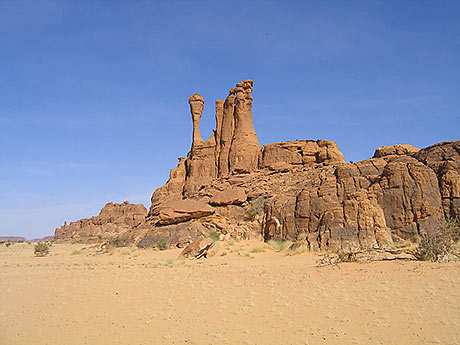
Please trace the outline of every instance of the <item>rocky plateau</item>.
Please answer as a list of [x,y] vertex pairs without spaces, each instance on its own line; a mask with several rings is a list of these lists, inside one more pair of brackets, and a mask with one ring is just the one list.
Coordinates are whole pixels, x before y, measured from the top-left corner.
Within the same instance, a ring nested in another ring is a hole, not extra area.
[[216,101],[216,129],[205,142],[202,138],[199,126],[205,100],[197,93],[188,98],[193,125],[192,146],[186,158],[179,158],[177,166],[170,173],[169,180],[152,194],[149,211],[142,205],[107,203],[98,216],[63,225],[54,232],[57,241],[92,242],[104,239],[119,239],[129,243],[153,246],[160,241],[166,241],[168,245],[180,247],[214,231],[225,238],[304,239],[311,250],[327,249],[334,251],[356,248],[363,249],[384,248],[408,241],[415,241],[418,236],[434,232],[447,217],[460,217],[460,141],[444,142],[422,149],[409,145],[397,145],[378,148],[372,158],[355,163],[347,163],[335,143],[327,140],[302,140],[274,143],[260,147],[252,120],[252,80],[244,80],[230,90],[226,99]]

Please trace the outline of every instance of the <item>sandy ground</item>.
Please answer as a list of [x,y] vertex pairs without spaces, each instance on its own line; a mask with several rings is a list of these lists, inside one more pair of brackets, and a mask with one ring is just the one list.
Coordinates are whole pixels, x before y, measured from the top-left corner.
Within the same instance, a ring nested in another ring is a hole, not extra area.
[[95,249],[82,249],[83,245],[53,245],[49,257],[39,258],[33,256],[33,244],[0,245],[0,344],[132,344],[137,345],[160,344],[433,344],[460,344],[460,263],[438,264],[423,262],[391,261],[362,264],[350,263],[338,266],[316,267],[317,255],[309,253],[290,257],[270,250],[251,254],[251,249],[264,244],[255,242],[236,242],[222,245],[217,254],[225,252],[225,256],[218,255],[202,260],[175,260],[180,250],[155,251],[151,250],[118,249],[112,254],[96,254]]

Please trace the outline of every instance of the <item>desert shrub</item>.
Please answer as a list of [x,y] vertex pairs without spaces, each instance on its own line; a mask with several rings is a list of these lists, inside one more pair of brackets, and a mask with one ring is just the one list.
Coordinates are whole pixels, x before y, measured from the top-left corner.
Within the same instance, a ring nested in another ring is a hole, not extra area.
[[164,250],[168,249],[168,245],[166,239],[162,238],[160,238],[157,242],[156,247],[160,250]]
[[277,240],[268,240],[267,243],[271,248],[277,251],[282,251],[287,248],[291,245],[292,241],[286,240],[287,241]]
[[109,240],[108,241],[108,245],[112,247],[124,247],[128,246],[129,243],[128,240],[119,238],[120,237],[116,237]]
[[45,256],[49,254],[49,245],[45,243],[41,242],[39,242],[35,245],[34,250],[34,252],[35,256],[40,257],[41,257]]
[[157,238],[149,236],[147,236],[143,238],[137,243],[137,247],[141,249],[156,248],[160,250],[165,250],[169,248],[168,244],[165,238]]
[[264,211],[266,198],[262,196],[260,196],[251,201],[251,202],[250,206],[247,212],[248,218],[251,220],[255,220],[257,216],[259,216],[263,215]]
[[75,249],[77,250],[73,250],[71,253],[71,255],[79,255],[83,254],[83,250],[79,249]]
[[302,232],[298,234],[297,233],[296,239],[299,241],[305,241],[307,238],[307,233],[303,232]]
[[219,240],[220,234],[217,232],[211,232],[211,233],[206,236],[206,237],[210,238],[214,241],[218,241]]
[[441,261],[448,261],[450,256],[455,256],[459,257],[460,228],[460,222],[458,218],[448,218],[445,223],[440,226],[434,233],[421,235],[419,244],[414,254],[417,260],[440,262]]
[[8,247],[14,243],[10,242],[7,242],[6,241],[5,246]]
[[305,243],[298,244],[298,242],[296,242],[288,248],[286,252],[286,255],[290,255],[290,256],[294,255],[298,255],[307,252],[309,249],[308,245],[309,244]]
[[258,247],[254,247],[249,251],[252,253],[256,253],[265,252],[267,248],[265,247],[267,246],[260,246]]
[[440,262],[441,261],[448,261],[450,256],[459,256],[459,251],[458,244],[460,240],[460,222],[458,218],[454,219],[449,218],[434,233],[421,235],[419,244],[414,254],[417,260]]

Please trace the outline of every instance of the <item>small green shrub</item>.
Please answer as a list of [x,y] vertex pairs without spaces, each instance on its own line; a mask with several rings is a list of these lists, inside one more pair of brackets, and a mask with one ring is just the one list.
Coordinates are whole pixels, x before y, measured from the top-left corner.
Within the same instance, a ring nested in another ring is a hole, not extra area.
[[5,246],[8,247],[14,243],[10,242],[7,242],[6,241]]
[[157,241],[156,247],[160,250],[164,250],[168,249],[168,244],[166,240],[167,239],[161,238]]
[[34,252],[35,256],[40,257],[41,257],[45,256],[49,254],[49,245],[46,245],[48,244],[42,242],[38,242],[35,246],[34,248]]
[[211,233],[206,236],[206,237],[210,238],[214,241],[218,241],[219,240],[220,234],[217,232],[211,232]]

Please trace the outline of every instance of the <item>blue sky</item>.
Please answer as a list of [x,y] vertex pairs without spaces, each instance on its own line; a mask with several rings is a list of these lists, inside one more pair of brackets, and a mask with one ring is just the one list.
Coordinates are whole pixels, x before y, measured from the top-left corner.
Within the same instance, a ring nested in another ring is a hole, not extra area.
[[143,203],[148,209],[151,193],[168,179],[169,169],[176,167],[177,157],[185,156],[191,145],[191,122],[187,98],[198,91],[206,100],[201,126],[203,137],[208,137],[214,127],[214,101],[224,98],[237,81],[254,79],[253,121],[261,144],[300,139],[327,139],[336,141],[348,162],[370,158],[377,147],[401,143],[424,147],[443,141],[460,139],[460,1],[454,1],[208,1],[133,1],[0,0],[0,235],[24,235],[28,238],[52,234],[62,223],[96,215],[104,204],[110,201]]

